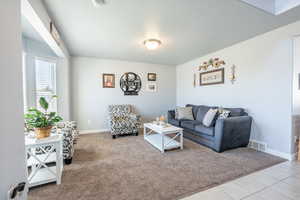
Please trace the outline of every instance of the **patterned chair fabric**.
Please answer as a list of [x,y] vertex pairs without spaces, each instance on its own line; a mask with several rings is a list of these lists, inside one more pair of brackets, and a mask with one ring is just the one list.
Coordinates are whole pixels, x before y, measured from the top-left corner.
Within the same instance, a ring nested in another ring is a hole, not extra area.
[[109,111],[109,122],[111,134],[114,136],[118,135],[137,134],[138,134],[138,130],[140,125],[140,117],[132,112],[132,108],[131,105],[110,105],[108,109]]
[[59,122],[54,128],[53,126],[52,132],[56,132],[57,134],[61,134],[64,136],[63,147],[63,158],[66,159],[70,159],[73,157],[74,151],[74,143],[75,145],[77,138],[78,140],[79,133],[77,129],[77,123],[74,121],[66,121],[64,122]]
[[74,142],[75,144],[79,136],[79,131],[77,129],[77,122],[75,121],[66,121],[64,122],[59,122],[54,129],[59,130],[66,128],[67,128],[71,129],[74,140]]

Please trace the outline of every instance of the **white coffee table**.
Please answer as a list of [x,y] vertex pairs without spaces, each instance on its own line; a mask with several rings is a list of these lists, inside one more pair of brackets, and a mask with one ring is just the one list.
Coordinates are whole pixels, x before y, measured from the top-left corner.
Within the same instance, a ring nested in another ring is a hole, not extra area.
[[[145,123],[144,126],[144,139],[158,149],[163,153],[167,150],[178,148],[183,149],[183,129],[170,125],[167,126],[169,127],[163,127],[156,125],[152,123]],[[167,136],[171,134],[175,134],[173,137]],[[179,141],[176,140],[178,137]]]

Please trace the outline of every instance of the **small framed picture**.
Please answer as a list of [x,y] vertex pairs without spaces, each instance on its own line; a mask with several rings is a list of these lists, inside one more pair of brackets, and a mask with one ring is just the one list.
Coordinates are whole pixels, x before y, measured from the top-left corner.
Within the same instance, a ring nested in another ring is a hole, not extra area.
[[154,83],[149,83],[145,86],[148,87],[145,89],[149,92],[157,92],[157,85]]
[[148,73],[148,81],[156,81],[156,73]]
[[102,76],[103,84],[103,88],[115,88],[115,74],[103,74]]

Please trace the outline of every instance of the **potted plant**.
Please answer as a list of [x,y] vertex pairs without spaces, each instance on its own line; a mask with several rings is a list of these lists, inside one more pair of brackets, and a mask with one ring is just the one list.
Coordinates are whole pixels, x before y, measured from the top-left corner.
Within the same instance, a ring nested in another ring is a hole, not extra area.
[[[39,102],[40,106],[42,107],[44,111],[41,111],[36,108],[31,108],[29,109],[27,114],[25,114],[25,120],[26,126],[30,129],[34,130],[36,134],[36,138],[40,139],[41,138],[45,138],[50,136],[51,130],[54,125],[60,121],[62,121],[62,117],[58,116],[56,112],[48,112],[49,103],[47,101],[44,97],[40,97]],[[57,97],[58,96],[53,96],[52,99]]]

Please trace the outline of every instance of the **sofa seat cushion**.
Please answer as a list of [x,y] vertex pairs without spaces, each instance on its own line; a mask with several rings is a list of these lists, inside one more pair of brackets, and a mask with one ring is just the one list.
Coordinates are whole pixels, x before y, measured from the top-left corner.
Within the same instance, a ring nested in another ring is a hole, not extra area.
[[181,127],[186,128],[191,130],[195,130],[195,126],[198,125],[203,124],[199,121],[194,120],[191,120],[187,121],[182,121],[181,123]]
[[196,131],[209,136],[214,136],[214,127],[207,127],[201,124],[200,125],[196,125],[195,127],[195,131]]
[[175,119],[169,119],[168,122],[173,125],[179,127],[180,127],[182,122],[185,121],[190,121],[192,120],[183,119],[179,120]]

